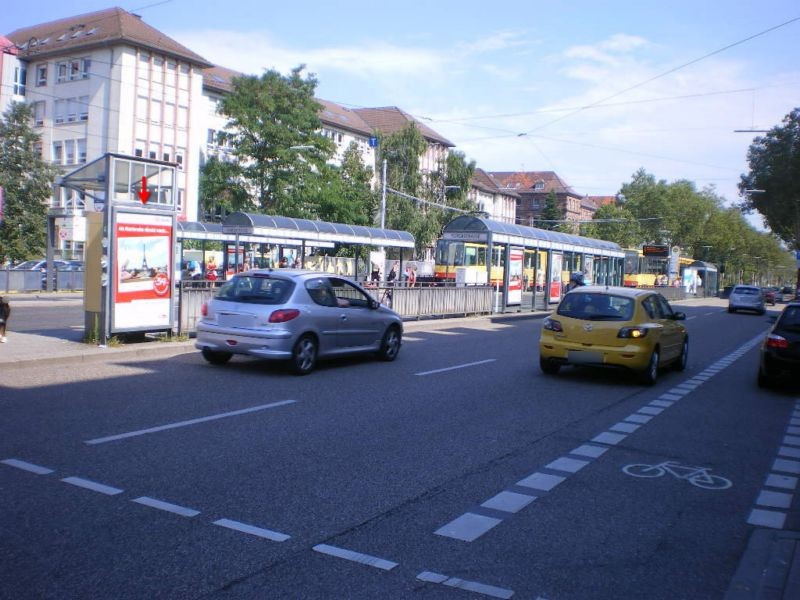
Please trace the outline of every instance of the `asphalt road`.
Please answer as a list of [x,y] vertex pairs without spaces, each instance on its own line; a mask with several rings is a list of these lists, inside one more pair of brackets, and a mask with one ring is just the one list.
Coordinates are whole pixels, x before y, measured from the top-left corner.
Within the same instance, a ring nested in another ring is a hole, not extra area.
[[[225,367],[213,367],[194,354],[156,361],[22,369],[0,376],[0,598],[423,598],[498,597],[563,599],[610,598],[722,598],[746,544],[754,508],[789,425],[798,390],[762,392],[755,386],[756,340],[768,328],[765,317],[727,313],[719,307],[687,306],[691,344],[689,368],[683,373],[665,371],[655,387],[645,387],[617,372],[565,369],[556,377],[542,375],[537,366],[538,320],[451,327],[409,334],[396,363],[357,359],[325,363],[309,377],[293,377],[282,367],[237,357]],[[667,463],[701,468],[648,478],[627,474],[628,465]]]

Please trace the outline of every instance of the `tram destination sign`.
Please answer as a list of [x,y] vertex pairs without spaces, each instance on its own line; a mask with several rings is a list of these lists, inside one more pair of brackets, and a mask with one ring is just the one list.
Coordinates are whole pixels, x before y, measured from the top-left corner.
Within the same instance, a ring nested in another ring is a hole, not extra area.
[[643,256],[660,257],[666,258],[669,257],[669,245],[644,245],[642,249]]
[[442,236],[443,239],[469,241],[487,241],[488,236],[487,233],[479,232],[444,232]]

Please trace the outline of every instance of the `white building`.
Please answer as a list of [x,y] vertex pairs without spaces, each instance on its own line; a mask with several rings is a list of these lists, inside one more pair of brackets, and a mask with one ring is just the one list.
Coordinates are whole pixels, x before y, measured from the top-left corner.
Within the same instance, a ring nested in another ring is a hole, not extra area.
[[7,38],[0,36],[0,114],[4,114],[12,102],[19,101],[24,101],[27,78],[27,71],[26,64],[19,59],[19,51],[15,44]]
[[[177,163],[179,220],[196,220],[200,135],[204,123],[202,69],[212,66],[201,57],[145,23],[137,16],[117,7],[16,30],[6,36],[17,46],[20,59],[27,69],[27,84],[21,97],[34,106],[34,129],[41,135],[43,158],[69,171],[108,152],[139,156]],[[60,197],[52,198],[53,207],[80,210],[84,204],[76,193],[62,190]],[[4,85],[2,99],[7,96]]]
[[516,220],[516,206],[520,196],[512,190],[502,189],[494,179],[484,170],[477,168],[472,179],[468,198],[476,204],[479,210],[488,214],[488,218],[496,221],[514,224]]

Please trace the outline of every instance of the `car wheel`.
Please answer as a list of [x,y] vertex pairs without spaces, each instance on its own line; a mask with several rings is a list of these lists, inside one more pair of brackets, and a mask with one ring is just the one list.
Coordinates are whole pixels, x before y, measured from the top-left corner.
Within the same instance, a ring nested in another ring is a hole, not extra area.
[[728,313],[734,313],[735,311],[735,309],[734,308],[729,306],[728,309]]
[[542,372],[548,375],[556,375],[559,371],[561,365],[553,361],[540,357],[540,368]]
[[203,348],[201,352],[204,359],[208,362],[215,365],[222,365],[227,363],[231,359],[232,355],[231,353],[222,351],[215,351],[208,348]]
[[388,328],[383,337],[380,348],[377,355],[380,360],[389,362],[395,360],[398,355],[401,345],[401,334],[399,328],[396,326],[392,326]]
[[653,352],[647,367],[640,375],[641,381],[647,385],[653,385],[657,382],[660,356],[659,352],[656,348]]
[[304,335],[298,340],[293,348],[291,361],[293,373],[300,375],[305,375],[310,373],[315,367],[317,358],[317,343],[313,336],[309,335]]
[[684,371],[687,365],[688,359],[688,337],[683,343],[681,353],[677,360],[673,366],[676,371]]

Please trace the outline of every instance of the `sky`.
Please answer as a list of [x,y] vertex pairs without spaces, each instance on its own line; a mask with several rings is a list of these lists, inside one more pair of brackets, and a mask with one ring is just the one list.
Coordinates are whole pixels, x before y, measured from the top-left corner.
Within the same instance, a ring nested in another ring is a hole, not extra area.
[[[351,107],[398,106],[449,139],[467,158],[486,171],[554,171],[580,195],[615,195],[640,167],[663,181],[690,180],[700,189],[711,186],[730,204],[740,201],[736,184],[747,169],[747,150],[756,133],[747,130],[774,128],[800,101],[800,4],[795,0],[701,0],[639,1],[437,0],[396,2],[231,0],[222,3],[203,0],[139,0],[123,7],[215,64],[254,75],[272,68],[284,73],[301,64],[318,79],[317,97]],[[105,1],[8,2],[0,13],[0,32],[114,6]]]

